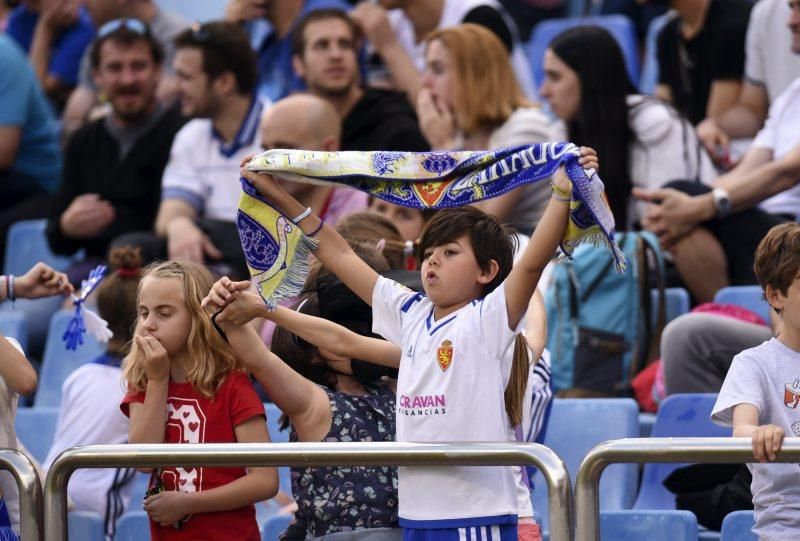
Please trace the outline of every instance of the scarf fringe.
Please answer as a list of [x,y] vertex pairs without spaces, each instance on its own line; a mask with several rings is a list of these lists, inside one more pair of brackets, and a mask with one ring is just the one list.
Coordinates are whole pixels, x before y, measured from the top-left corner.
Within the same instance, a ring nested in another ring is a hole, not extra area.
[[270,298],[264,299],[266,307],[270,311],[274,311],[279,301],[295,297],[299,295],[303,290],[305,286],[305,281],[309,271],[309,256],[318,248],[318,241],[303,234],[295,248],[294,257],[291,263],[287,265],[286,271],[284,276]]

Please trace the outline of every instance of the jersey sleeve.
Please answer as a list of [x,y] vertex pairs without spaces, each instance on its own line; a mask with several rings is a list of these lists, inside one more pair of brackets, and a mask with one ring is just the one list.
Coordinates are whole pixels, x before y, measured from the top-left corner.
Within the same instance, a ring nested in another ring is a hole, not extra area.
[[504,282],[499,286],[476,305],[475,335],[478,339],[477,343],[490,355],[494,357],[501,357],[512,346],[517,334],[524,329],[525,317],[521,318],[517,326],[513,329],[509,328],[508,316]]
[[750,404],[756,407],[760,413],[765,411],[763,392],[765,385],[763,379],[763,373],[759,368],[759,360],[749,351],[744,351],[735,357],[726,376],[711,415],[711,420],[715,423],[722,426],[733,426],[733,409],[740,404]]
[[164,170],[162,181],[162,201],[169,199],[178,199],[192,206],[198,214],[202,214],[205,206],[205,201],[209,191],[204,184],[196,166],[197,155],[194,138],[192,134],[198,127],[192,122],[188,122],[176,135],[172,145],[169,160]]
[[128,391],[124,397],[120,405],[120,408],[122,412],[126,417],[130,417],[129,406],[130,403],[143,403],[145,399],[146,393],[142,391]]
[[764,13],[764,7],[757,4],[752,9],[746,33],[745,50],[745,63],[744,78],[753,85],[764,87],[766,79],[765,69],[766,65],[765,61],[763,47],[760,45],[763,39],[762,32],[766,21]]
[[32,72],[24,73],[31,70],[26,64],[25,58],[15,42],[11,44],[10,40],[0,46],[0,63],[3,67],[3,72],[9,76],[0,77],[0,101],[3,105],[0,109],[0,126],[7,127],[23,127],[30,107],[30,97],[34,91],[35,82]]
[[383,277],[379,277],[373,290],[372,306],[373,314],[373,331],[396,345],[401,346],[402,338],[402,325],[404,317],[417,301],[421,300],[423,296],[421,293],[416,293],[392,280]]
[[233,372],[227,377],[231,378],[229,391],[230,395],[229,399],[231,424],[235,427],[252,418],[258,416],[265,417],[264,407],[247,375],[243,372]]
[[788,89],[795,88],[796,80],[789,88],[776,98],[774,102],[770,105],[767,118],[763,127],[758,133],[752,143],[752,148],[765,148],[774,151],[777,145],[778,126],[785,121],[784,111],[790,98],[796,94]]

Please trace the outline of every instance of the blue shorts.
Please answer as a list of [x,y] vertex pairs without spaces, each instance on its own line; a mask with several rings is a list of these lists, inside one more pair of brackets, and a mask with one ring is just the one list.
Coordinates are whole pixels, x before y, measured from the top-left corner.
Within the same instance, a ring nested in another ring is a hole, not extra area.
[[403,528],[403,541],[517,541],[518,536],[517,529],[517,524],[498,524],[493,525],[464,527],[458,528],[424,529]]

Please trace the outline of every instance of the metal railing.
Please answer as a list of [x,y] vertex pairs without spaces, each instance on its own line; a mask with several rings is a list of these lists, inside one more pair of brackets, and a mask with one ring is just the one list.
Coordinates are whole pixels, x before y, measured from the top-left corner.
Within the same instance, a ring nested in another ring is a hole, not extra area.
[[42,486],[34,465],[30,458],[18,450],[12,449],[0,449],[0,470],[8,470],[13,476],[18,486],[20,505],[20,531],[22,538],[26,541],[40,541],[44,539],[42,527]]
[[59,455],[50,468],[46,479],[44,504],[45,526],[48,541],[67,541],[67,485],[72,472],[81,468],[178,466],[183,467],[280,466],[486,466],[528,465],[537,467],[543,474],[548,484],[550,524],[550,540],[555,541],[571,541],[572,529],[572,489],[569,475],[563,462],[552,450],[539,444],[525,443],[473,443],[423,444],[370,442],[365,443],[211,444],[185,444],[95,445],[68,449]]
[[[750,438],[632,438],[604,442],[594,447],[583,460],[576,478],[575,491],[575,529],[576,541],[599,541],[599,479],[606,466],[616,463],[738,463],[755,462]],[[777,455],[776,462],[800,462],[800,438],[785,438],[781,450]]]

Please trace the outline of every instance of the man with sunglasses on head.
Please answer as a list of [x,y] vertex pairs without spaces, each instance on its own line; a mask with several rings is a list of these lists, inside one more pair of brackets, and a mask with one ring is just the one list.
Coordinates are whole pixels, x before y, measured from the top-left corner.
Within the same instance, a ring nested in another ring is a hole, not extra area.
[[[153,36],[161,45],[164,51],[164,59],[157,94],[158,99],[169,104],[175,97],[175,78],[171,68],[174,51],[174,39],[180,32],[189,27],[189,22],[176,12],[163,9],[153,0],[90,0],[85,4],[93,21],[100,26],[111,20],[123,18],[135,18],[147,24]],[[62,132],[66,137],[105,110],[96,108],[99,103],[100,93],[93,80],[90,53],[88,48],[81,60],[76,87],[69,96],[62,117]]]
[[151,34],[146,24],[136,19],[116,19],[101,27],[90,52],[94,79],[111,106],[111,115],[88,124],[73,134],[66,145],[63,175],[48,222],[47,233],[51,248],[56,254],[71,255],[83,248],[87,259],[72,268],[68,274],[73,281],[81,280],[97,262],[104,259],[111,240],[124,233],[152,228],[160,200],[161,179],[173,138],[185,121],[177,107],[166,107],[156,100],[156,90],[159,80],[163,55],[161,47]]
[[244,29],[238,24],[226,22],[210,22],[184,31],[175,40],[176,49],[174,68],[178,82],[178,93],[183,114],[193,118],[176,135],[163,177],[162,195],[155,225],[155,234],[141,234],[117,240],[117,244],[132,243],[141,246],[145,260],[180,257],[207,264],[218,273],[243,279],[249,277],[235,222],[240,191],[239,176],[239,163],[245,156],[262,152],[258,123],[265,105],[256,97],[257,71],[255,54]]

